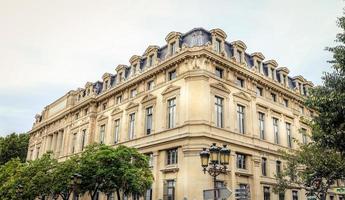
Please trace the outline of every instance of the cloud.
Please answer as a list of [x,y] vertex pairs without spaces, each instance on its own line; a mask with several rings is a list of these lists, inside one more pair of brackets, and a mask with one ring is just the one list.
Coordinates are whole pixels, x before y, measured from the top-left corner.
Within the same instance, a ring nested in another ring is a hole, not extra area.
[[13,0],[9,1],[0,1],[0,56],[0,98],[5,100],[0,100],[0,134],[5,134],[11,131],[24,131],[30,129],[35,113],[39,113],[45,106],[70,90],[82,87],[88,81],[95,81],[101,79],[102,74],[106,72],[114,73],[117,64],[127,64],[130,57],[135,54],[141,55],[149,44],[155,44],[161,46],[165,44],[164,38],[171,31],[185,32],[195,27],[202,27],[209,29],[220,27],[228,34],[228,41],[241,39],[248,45],[248,52],[260,51],[269,59],[276,59],[280,65],[289,67],[292,75],[302,74],[309,80],[319,85],[321,72],[329,69],[329,65],[325,62],[330,59],[331,55],[323,50],[325,46],[333,45],[336,32],[340,31],[335,24],[336,17],[342,14],[343,1],[338,0],[330,1],[314,0],[295,0],[287,1],[265,0],[261,1],[195,0],[188,1],[132,0],[125,1],[103,0],[96,1],[88,0],[61,0],[57,1],[35,0],[30,1]]

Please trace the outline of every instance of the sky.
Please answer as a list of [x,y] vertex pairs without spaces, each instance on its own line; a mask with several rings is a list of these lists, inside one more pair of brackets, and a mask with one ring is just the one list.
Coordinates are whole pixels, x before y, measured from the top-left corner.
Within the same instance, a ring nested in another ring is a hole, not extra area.
[[69,91],[84,86],[86,82],[101,80],[102,75],[106,72],[115,73],[115,67],[119,64],[128,64],[131,55],[141,55],[149,45],[163,46],[165,42],[165,36],[172,31],[177,31],[183,33],[197,27],[202,27],[208,30],[215,28],[220,28],[226,32],[228,36],[227,41],[242,40],[247,46],[247,53],[262,52],[267,59],[275,59],[280,66],[289,67],[291,76],[302,75],[315,84],[322,84],[321,78],[322,72],[330,70],[330,65],[326,61],[331,59],[331,54],[323,49],[327,46],[335,45],[335,34],[341,30],[336,26],[336,18],[342,15],[344,4],[343,0],[240,0],[121,0],[0,0],[0,136],[15,132],[25,132],[31,130],[35,114],[41,112],[43,108]]

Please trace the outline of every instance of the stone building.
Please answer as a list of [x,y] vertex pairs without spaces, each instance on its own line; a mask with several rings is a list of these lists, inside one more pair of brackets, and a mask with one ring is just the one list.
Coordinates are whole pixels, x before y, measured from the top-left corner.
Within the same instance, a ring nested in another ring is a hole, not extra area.
[[[302,102],[313,84],[301,76],[290,76],[288,68],[280,66],[275,60],[267,60],[261,52],[248,53],[244,42],[239,40],[231,42],[226,41],[227,35],[221,29],[206,30],[202,28],[196,28],[186,33],[172,32],[165,37],[166,43],[163,47],[149,46],[141,56],[135,55],[129,59],[129,65],[118,65],[113,73],[104,73],[101,81],[85,83],[85,87],[72,90],[51,104],[45,107],[41,114],[36,115],[36,120],[30,133],[30,143],[27,159],[32,161],[48,151],[53,151],[56,158],[62,161],[72,155],[80,152],[89,144],[96,142],[114,146],[121,144],[134,147],[149,156],[155,180],[151,190],[147,191],[145,199],[194,200],[202,200],[203,190],[213,188],[212,178],[202,172],[199,154],[203,147],[209,147],[212,143],[227,144],[232,152],[228,175],[219,175],[217,185],[224,185],[232,190],[249,186],[252,200],[267,199],[284,199],[288,200],[305,199],[304,191],[299,188],[292,188],[279,197],[271,191],[275,182],[275,174],[285,166],[277,150],[298,147],[293,138],[304,143],[308,142],[309,127],[306,122],[314,113],[303,106]],[[100,195],[100,199],[105,199],[104,195]],[[138,199],[132,196],[127,199]],[[233,194],[230,199],[235,199]]]

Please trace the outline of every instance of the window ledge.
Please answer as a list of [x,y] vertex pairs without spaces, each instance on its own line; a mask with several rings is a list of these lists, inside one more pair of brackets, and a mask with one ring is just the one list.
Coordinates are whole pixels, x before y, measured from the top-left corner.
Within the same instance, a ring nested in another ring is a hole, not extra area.
[[236,175],[241,176],[246,176],[249,177],[254,175],[247,170],[243,169],[237,169],[235,173]]
[[161,172],[166,173],[174,173],[179,171],[179,169],[177,165],[167,165],[165,168],[160,170]]

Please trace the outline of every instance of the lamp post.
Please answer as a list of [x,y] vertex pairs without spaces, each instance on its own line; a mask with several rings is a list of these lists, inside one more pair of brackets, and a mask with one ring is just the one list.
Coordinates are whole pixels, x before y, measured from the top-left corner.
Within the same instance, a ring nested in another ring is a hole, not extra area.
[[80,174],[76,173],[72,175],[71,178],[72,189],[73,195],[73,200],[78,200],[78,194],[77,189],[78,185],[82,184],[81,183],[81,178],[82,176]]
[[227,174],[227,166],[225,166],[229,164],[230,156],[230,152],[231,152],[227,147],[227,145],[223,145],[223,147],[218,147],[217,148],[216,143],[213,143],[208,150],[205,148],[202,149],[204,150],[200,152],[201,164],[204,173],[208,172],[213,178],[214,186],[214,200],[218,199],[217,198],[217,194],[216,189],[217,188],[216,181],[216,177],[221,174]]

